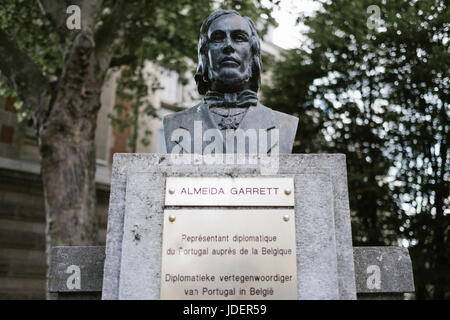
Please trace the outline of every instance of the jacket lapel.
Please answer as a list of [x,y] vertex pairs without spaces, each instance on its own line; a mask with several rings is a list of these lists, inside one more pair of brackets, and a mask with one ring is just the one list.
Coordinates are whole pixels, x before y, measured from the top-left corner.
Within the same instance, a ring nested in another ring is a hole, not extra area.
[[[266,154],[273,150],[278,144],[278,135],[271,135],[273,129],[279,129],[276,123],[272,110],[258,103],[256,107],[251,107],[241,122],[238,128],[245,131],[249,129],[256,129],[259,139],[260,130],[265,130],[267,137],[267,150],[264,150]],[[259,153],[263,152],[259,149]]]
[[[238,128],[244,131],[251,129],[255,129],[259,138],[259,131],[264,129],[267,136],[267,150],[264,152],[269,153],[275,147],[278,145],[278,135],[272,135],[271,129],[278,129],[272,110],[258,103],[256,107],[250,107],[240,124]],[[191,149],[194,153],[194,139],[203,139],[206,130],[212,129],[217,130],[220,140],[221,139],[224,150],[225,150],[225,140],[221,131],[212,117],[207,104],[203,103],[203,102],[192,108],[192,112],[184,117],[182,122],[179,126],[179,128],[189,131],[192,140]],[[195,131],[195,120],[199,125],[201,122],[201,137],[197,137],[200,133]],[[201,154],[205,148],[212,141],[203,141],[202,149]]]

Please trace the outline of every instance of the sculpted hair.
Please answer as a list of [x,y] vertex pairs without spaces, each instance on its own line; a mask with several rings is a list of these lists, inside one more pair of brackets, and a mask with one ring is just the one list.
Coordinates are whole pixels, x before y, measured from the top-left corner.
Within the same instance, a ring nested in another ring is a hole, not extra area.
[[[200,29],[200,37],[198,45],[198,65],[196,73],[194,77],[197,85],[198,92],[203,95],[210,89],[211,85],[208,75],[208,57],[207,59],[208,51],[208,30],[212,23],[217,19],[225,15],[234,14],[242,17],[239,13],[234,10],[219,10],[212,13],[203,23]],[[243,17],[249,25],[251,31],[250,40],[252,55],[252,76],[250,79],[250,89],[256,92],[259,90],[261,79],[261,72],[262,64],[261,57],[260,40],[253,22],[249,17]]]

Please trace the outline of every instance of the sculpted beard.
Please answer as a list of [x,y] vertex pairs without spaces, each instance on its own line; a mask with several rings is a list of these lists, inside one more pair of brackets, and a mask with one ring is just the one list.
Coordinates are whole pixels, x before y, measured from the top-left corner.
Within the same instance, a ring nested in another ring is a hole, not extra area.
[[252,63],[248,63],[243,73],[238,72],[235,68],[221,68],[220,71],[215,71],[210,65],[208,68],[208,77],[210,82],[213,83],[216,88],[217,89],[223,92],[229,92],[238,91],[249,88],[249,83],[252,76]]

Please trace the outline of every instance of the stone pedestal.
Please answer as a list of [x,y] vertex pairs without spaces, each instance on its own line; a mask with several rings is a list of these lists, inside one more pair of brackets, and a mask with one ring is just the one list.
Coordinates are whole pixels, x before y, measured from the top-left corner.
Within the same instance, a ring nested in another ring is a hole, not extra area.
[[[105,264],[102,295],[102,299],[159,299],[160,291],[163,219],[165,183],[167,177],[256,177],[261,176],[261,168],[259,164],[250,164],[246,161],[232,162],[246,164],[206,164],[202,156],[196,156],[193,164],[175,164],[170,155],[150,154],[115,154],[112,175]],[[294,181],[298,295],[298,299],[356,299],[356,291],[354,261],[351,234],[345,156],[340,154],[293,154],[278,156],[278,170],[267,176],[278,177],[292,177]]]
[[[353,247],[357,299],[382,300],[396,300],[405,298],[404,294],[414,292],[414,286],[411,261],[407,248],[385,246],[381,247]],[[91,299],[101,299],[105,254],[105,246],[67,246],[52,248],[52,258],[50,269],[49,291],[57,294],[57,298],[61,300],[70,299],[84,300]]]

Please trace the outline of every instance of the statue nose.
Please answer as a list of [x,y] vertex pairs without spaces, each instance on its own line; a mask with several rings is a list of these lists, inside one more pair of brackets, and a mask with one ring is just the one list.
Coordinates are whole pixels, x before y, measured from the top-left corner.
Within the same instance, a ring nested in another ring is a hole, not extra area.
[[225,39],[224,48],[223,46],[223,51],[226,53],[234,52],[233,42],[232,41],[230,37],[228,37]]

